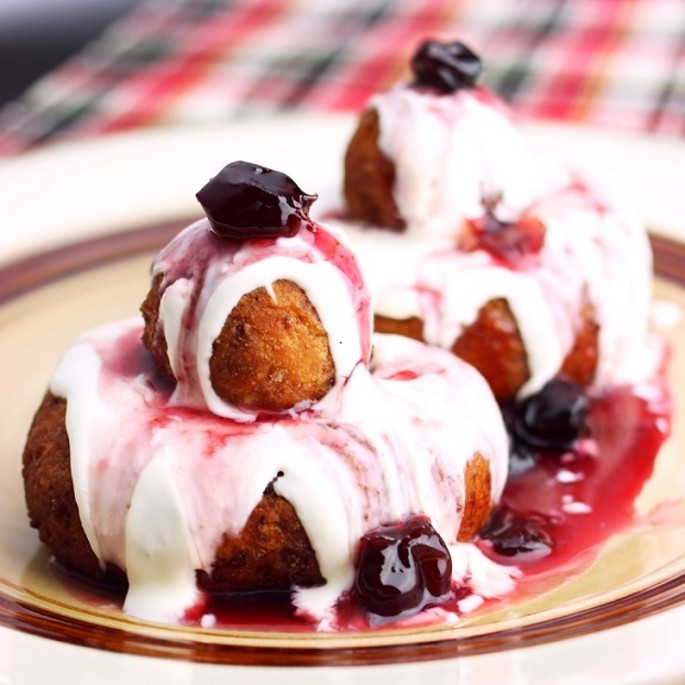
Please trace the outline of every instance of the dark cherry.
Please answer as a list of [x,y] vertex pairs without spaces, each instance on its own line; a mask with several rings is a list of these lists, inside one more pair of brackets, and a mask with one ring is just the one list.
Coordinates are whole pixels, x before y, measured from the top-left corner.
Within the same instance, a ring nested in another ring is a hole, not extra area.
[[443,93],[451,93],[463,88],[473,88],[482,70],[482,63],[477,55],[462,43],[457,41],[444,43],[432,40],[427,40],[419,47],[412,60],[411,64],[414,75],[414,80],[411,86],[417,88],[427,87]]
[[515,438],[532,447],[545,450],[561,451],[571,449],[584,430],[589,407],[589,401],[583,389],[575,384],[561,377],[547,382],[539,392],[523,400],[516,408],[513,430]]
[[403,522],[380,527],[367,533],[361,538],[357,558],[354,594],[358,602],[373,614],[384,617],[415,614],[427,606],[447,600],[451,587],[452,564],[450,554],[446,544],[425,516],[413,516]]
[[244,161],[236,161],[226,166],[199,191],[196,196],[209,219],[211,230],[218,236],[241,240],[258,238],[291,237],[298,232],[303,222],[307,225],[309,208],[317,196],[304,193],[290,177],[278,171]]
[[509,440],[509,455],[508,476],[512,478],[527,472],[534,468],[539,462],[539,454],[533,449],[518,438],[515,432],[515,428],[517,405],[512,403],[500,407]]
[[509,457],[509,462],[508,477],[514,477],[529,472],[539,464],[539,455],[527,445],[519,440],[513,439],[510,444]]
[[478,218],[466,220],[467,235],[463,247],[470,249],[480,248],[490,252],[493,256],[511,264],[515,264],[527,255],[533,255],[539,253],[543,246],[546,230],[544,224],[536,218],[531,216],[523,216],[514,222],[500,220],[491,208],[486,208],[485,214]]
[[495,552],[501,556],[512,557],[526,557],[530,560],[546,556],[550,553],[554,545],[552,532],[554,524],[552,520],[546,516],[536,513],[520,514],[505,506],[499,506],[493,512],[489,520],[479,534],[481,538],[490,541]]

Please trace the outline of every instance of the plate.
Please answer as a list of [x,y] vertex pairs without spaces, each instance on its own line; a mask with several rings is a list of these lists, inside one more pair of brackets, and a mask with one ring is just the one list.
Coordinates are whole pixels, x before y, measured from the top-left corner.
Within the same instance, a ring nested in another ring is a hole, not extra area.
[[[116,655],[123,675],[134,677],[142,663],[166,673],[171,658],[185,665],[179,670],[210,682],[227,668],[238,670],[248,683],[257,670],[196,663],[334,666],[353,664],[438,660],[422,666],[421,675],[474,677],[485,668],[491,677],[500,669],[507,682],[519,671],[522,682],[542,682],[558,670],[547,654],[566,662],[582,644],[585,651],[601,644],[602,659],[584,667],[606,683],[608,655],[621,654],[623,679],[615,682],[640,682],[640,674],[685,674],[685,662],[679,650],[665,651],[670,633],[653,630],[681,617],[685,593],[685,517],[676,504],[666,506],[674,493],[685,492],[685,471],[682,467],[685,438],[682,414],[678,414],[673,437],[660,456],[657,468],[638,505],[646,512],[661,502],[664,525],[636,530],[611,544],[590,571],[540,598],[481,617],[468,618],[457,627],[422,631],[390,631],[384,634],[320,635],[249,634],[176,628],[140,623],[70,592],[46,570],[46,556],[25,520],[19,465],[21,449],[30,419],[59,356],[73,337],[90,326],[135,312],[147,287],[147,266],[152,251],[180,225],[158,221],[197,214],[192,198],[196,189],[226,161],[243,157],[288,170],[304,188],[319,190],[321,207],[336,205],[338,166],[322,167],[311,150],[328,149],[327,158],[338,161],[353,120],[334,118],[317,121],[296,119],[222,128],[123,136],[82,146],[65,144],[0,167],[0,176],[28,179],[49,178],[50,216],[35,216],[23,207],[20,183],[11,208],[0,206],[0,216],[30,229],[5,241],[5,264],[0,271],[0,381],[6,391],[0,402],[4,418],[0,494],[5,505],[0,518],[0,614],[0,654],[10,655],[0,666],[11,682],[35,682],[47,664],[24,659],[36,639],[48,638],[52,677],[76,655],[84,663],[111,663],[116,651],[147,657]],[[683,249],[661,236],[655,240],[658,267],[666,276],[682,279],[685,269]],[[392,673],[395,680],[417,676],[416,663],[347,669],[345,679],[359,682]],[[685,321],[666,329],[673,345],[672,386],[685,388]],[[659,279],[656,294],[662,316],[685,306],[684,285]],[[658,664],[645,657],[645,632],[650,625],[650,635],[661,635]],[[282,672],[286,682],[312,678],[311,671],[289,668]],[[635,624],[642,627],[640,646],[626,651]],[[543,141],[550,131],[532,128],[531,135]],[[580,662],[569,660],[577,677]],[[148,194],[135,195],[143,184]],[[100,681],[112,674],[100,670]],[[121,154],[121,164],[111,163]]]

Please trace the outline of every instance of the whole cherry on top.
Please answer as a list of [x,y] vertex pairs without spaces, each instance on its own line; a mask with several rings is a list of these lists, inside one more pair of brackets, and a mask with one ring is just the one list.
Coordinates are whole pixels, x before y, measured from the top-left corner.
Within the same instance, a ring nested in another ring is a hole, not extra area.
[[203,187],[196,195],[208,218],[212,232],[221,237],[240,240],[282,237],[291,237],[297,234],[303,224],[310,228],[309,208],[318,196],[304,193],[290,177],[281,172],[245,161],[236,161],[226,166]]
[[458,41],[448,42],[441,42],[433,40],[428,40],[422,43],[412,59],[411,64],[415,80],[410,85],[415,88],[429,88],[446,94],[454,92],[460,89],[474,87],[482,70],[482,64],[480,58],[464,44]]

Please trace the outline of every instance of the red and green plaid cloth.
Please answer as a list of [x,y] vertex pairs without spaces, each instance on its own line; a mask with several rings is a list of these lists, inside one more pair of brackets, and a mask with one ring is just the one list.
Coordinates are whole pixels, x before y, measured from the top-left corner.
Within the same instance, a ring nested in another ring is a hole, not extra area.
[[486,64],[484,82],[514,104],[523,115],[615,128],[680,136],[685,135],[685,0],[148,0],[124,17],[90,47],[35,85],[22,99],[0,110],[0,153],[14,153],[62,136],[83,136],[156,125],[221,121],[257,113],[293,110],[326,112],[359,110],[373,93],[404,77],[408,58],[423,37],[460,38],[481,54]]

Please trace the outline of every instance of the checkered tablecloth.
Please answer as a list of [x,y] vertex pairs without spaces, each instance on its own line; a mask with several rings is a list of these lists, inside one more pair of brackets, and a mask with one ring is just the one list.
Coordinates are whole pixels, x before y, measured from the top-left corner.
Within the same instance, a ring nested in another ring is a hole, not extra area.
[[285,110],[358,111],[373,93],[404,77],[408,58],[423,37],[460,38],[481,54],[486,66],[484,82],[514,104],[523,115],[633,131],[644,131],[682,137],[685,133],[685,0],[146,0],[81,53],[35,85],[23,98],[0,110],[0,153],[11,154],[56,139],[167,124],[227,121],[231,118]]

